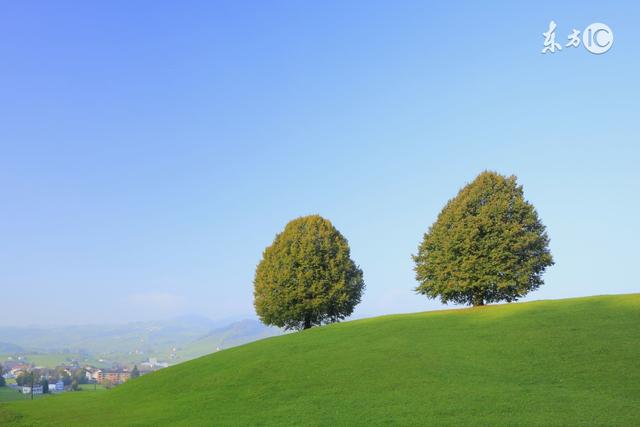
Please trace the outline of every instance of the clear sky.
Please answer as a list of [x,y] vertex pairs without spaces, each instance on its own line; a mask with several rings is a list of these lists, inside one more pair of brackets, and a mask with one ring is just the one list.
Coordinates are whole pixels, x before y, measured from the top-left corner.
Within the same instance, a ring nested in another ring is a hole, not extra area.
[[[217,318],[252,316],[252,279],[263,250],[291,218],[316,212],[328,218],[349,239],[354,259],[364,271],[367,289],[355,317],[439,308],[440,304],[413,293],[412,253],[446,201],[485,168],[517,176],[548,230],[556,263],[545,275],[546,285],[526,299],[540,299],[640,291],[638,276],[640,153],[640,7],[634,2],[491,2],[490,6],[472,2],[220,2],[21,2],[3,2],[0,14],[0,324],[116,322],[192,313]],[[614,47],[604,55],[593,55],[581,46],[543,55],[543,35],[552,19],[558,23],[557,40],[564,46],[573,27],[581,30],[594,22],[604,22],[614,31]]]

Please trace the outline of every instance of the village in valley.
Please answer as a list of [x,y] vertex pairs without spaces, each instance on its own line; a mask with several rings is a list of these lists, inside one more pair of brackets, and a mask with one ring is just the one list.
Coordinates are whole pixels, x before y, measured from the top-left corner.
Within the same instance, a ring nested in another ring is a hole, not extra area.
[[174,319],[107,325],[71,325],[52,327],[26,326],[0,326],[0,402],[38,397],[71,391],[98,391],[110,389],[137,377],[217,351],[281,333],[279,329],[265,326],[253,319],[247,319],[222,323],[196,316],[186,316]]
[[99,327],[88,325],[72,325],[46,328],[35,326],[0,326],[0,402],[23,399],[40,398],[52,394],[76,391],[103,391],[120,385],[134,378],[214,352],[266,337],[280,334],[281,330],[262,325],[257,320],[247,319],[221,324],[202,317],[189,316],[166,320],[128,323],[120,325],[103,325]]
[[[119,385],[139,376],[144,375],[169,366],[169,363],[152,357],[143,362],[130,366],[113,363],[110,368],[93,366],[74,360],[52,367],[38,366],[26,357],[20,356],[9,356],[4,360],[0,361],[0,383],[4,383],[7,389],[22,394],[22,398],[27,399],[37,396],[73,391],[92,390],[105,390]],[[5,399],[0,398],[0,400],[19,400],[18,396],[5,393]]]

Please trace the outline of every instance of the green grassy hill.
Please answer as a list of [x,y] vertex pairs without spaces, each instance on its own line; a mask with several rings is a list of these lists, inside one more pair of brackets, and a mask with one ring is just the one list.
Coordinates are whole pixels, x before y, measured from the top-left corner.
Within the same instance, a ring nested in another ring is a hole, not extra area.
[[240,424],[343,425],[401,424],[406,425],[640,425],[640,294],[491,306],[471,309],[388,316],[349,322],[268,339],[223,351],[151,374],[104,393],[79,392],[38,400],[0,404],[0,425],[236,425]]

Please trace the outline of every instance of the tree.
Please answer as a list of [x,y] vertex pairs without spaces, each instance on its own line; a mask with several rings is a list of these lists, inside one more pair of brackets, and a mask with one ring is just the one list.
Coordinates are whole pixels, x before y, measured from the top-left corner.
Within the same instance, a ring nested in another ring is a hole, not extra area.
[[443,303],[452,302],[477,306],[504,300],[508,302],[515,301],[543,284],[542,275],[548,266],[553,265],[553,259],[548,247],[549,239],[534,207],[524,199],[522,186],[517,185],[516,176],[506,177],[493,172],[484,171],[472,182],[460,190],[457,196],[448,202],[426,234],[414,258],[416,278],[419,283],[415,291],[432,299],[439,297]]
[[72,382],[72,378],[70,374],[62,368],[59,368],[58,372],[60,380],[62,380],[64,385],[65,386],[69,386]]
[[80,369],[76,369],[74,373],[72,378],[76,379],[79,384],[88,384],[88,379],[86,373],[87,372],[85,368],[78,368]]
[[130,375],[132,379],[140,376],[140,373],[137,367],[137,365],[134,365],[134,367],[131,372],[131,375]]
[[43,378],[40,383],[40,386],[41,384],[43,390],[43,394],[45,394],[49,393],[49,383],[47,379],[45,378]]
[[4,373],[4,369],[2,365],[0,363],[0,387],[2,387],[6,386],[6,381],[3,375]]
[[312,215],[295,219],[288,223],[283,232],[276,235],[273,244],[265,249],[262,260],[257,267],[254,282],[254,304],[256,312],[263,323],[294,330],[307,329],[315,325],[336,322],[350,315],[355,307],[360,301],[365,286],[362,272],[351,259],[348,242],[330,222],[318,215]]
[[16,379],[16,384],[20,386],[31,386],[31,385],[34,380],[34,373],[32,372],[24,372],[20,374],[19,374]]

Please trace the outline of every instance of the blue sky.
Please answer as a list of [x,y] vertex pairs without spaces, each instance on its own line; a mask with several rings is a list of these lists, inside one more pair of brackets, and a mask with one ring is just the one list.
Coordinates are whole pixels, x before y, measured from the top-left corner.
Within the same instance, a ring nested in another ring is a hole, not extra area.
[[[556,265],[545,274],[546,285],[526,299],[538,299],[639,291],[637,273],[639,230],[639,145],[640,7],[630,2],[547,2],[478,4],[446,2],[182,2],[169,5],[141,1],[93,3],[7,2],[0,6],[0,240],[0,288],[3,300],[0,324],[116,322],[193,313],[219,318],[252,316],[252,277],[263,250],[291,218],[316,212],[330,219],[350,241],[353,259],[364,269],[367,290],[355,316],[426,310],[442,307],[411,292],[415,284],[411,258],[421,238],[447,200],[484,168],[516,175],[548,229]],[[558,41],[564,45],[573,27],[581,30],[594,21],[610,25],[615,43],[608,53],[594,56],[581,47],[544,55],[540,54],[550,19],[558,23]]]

